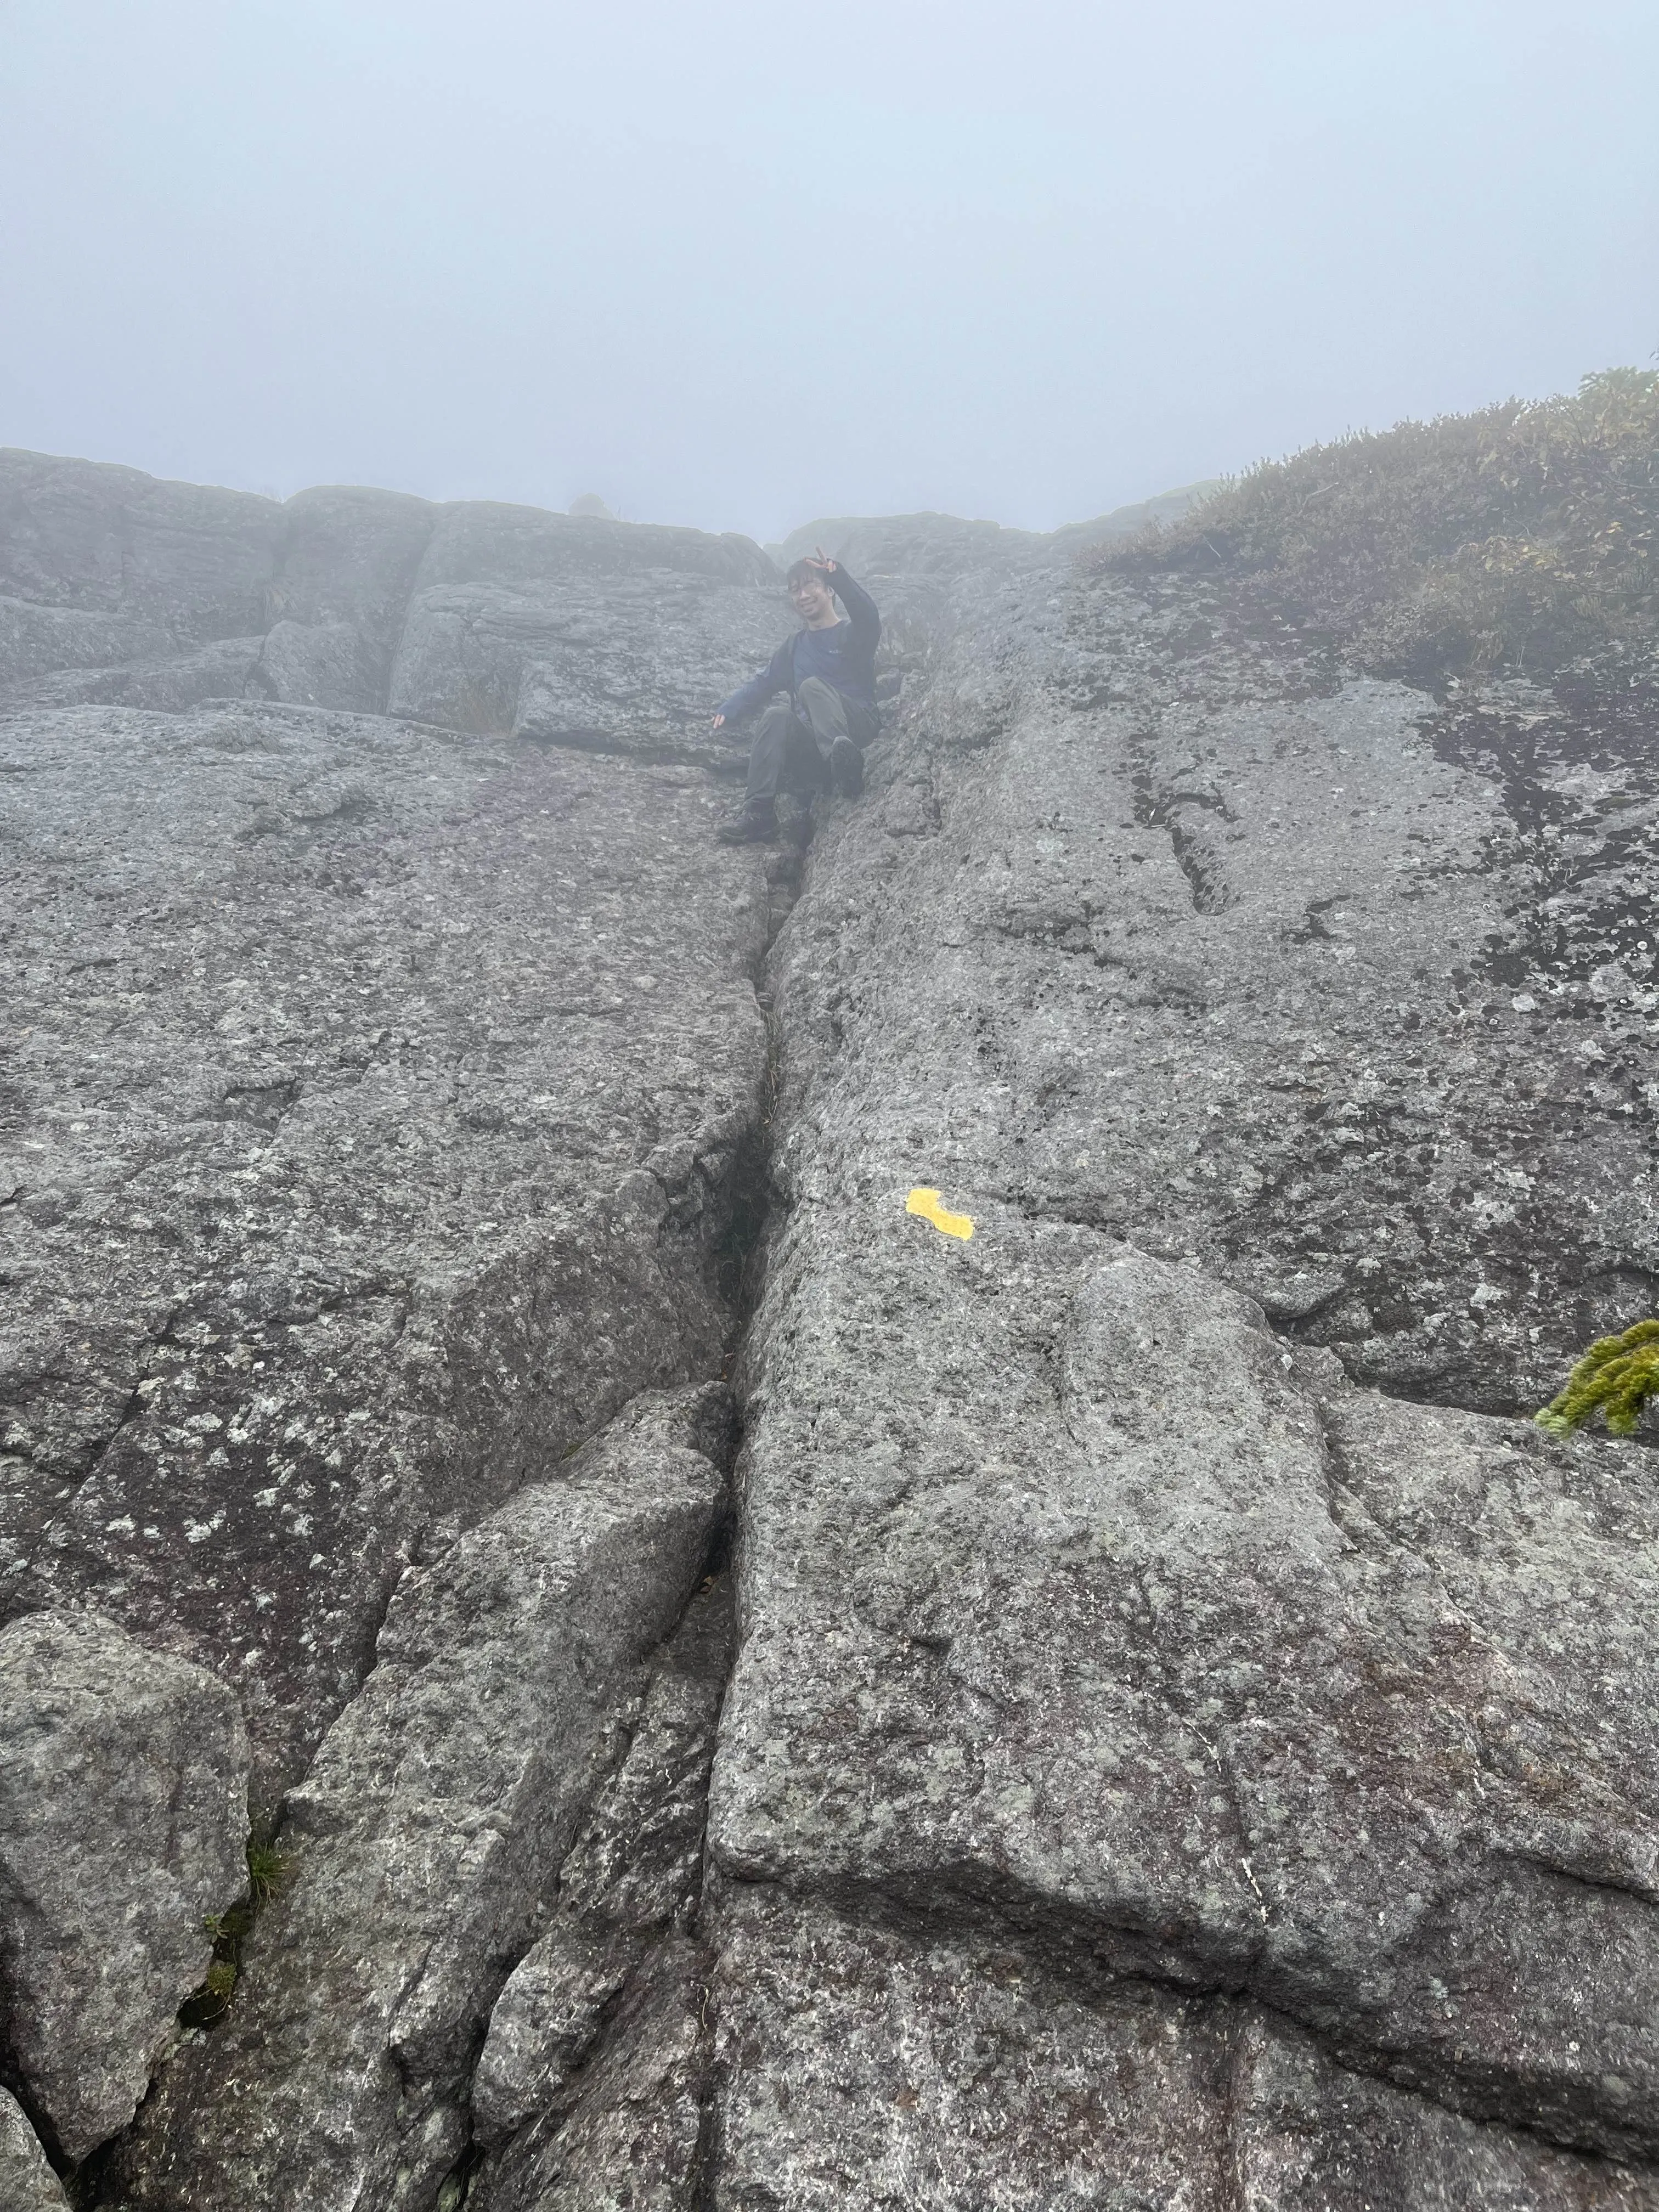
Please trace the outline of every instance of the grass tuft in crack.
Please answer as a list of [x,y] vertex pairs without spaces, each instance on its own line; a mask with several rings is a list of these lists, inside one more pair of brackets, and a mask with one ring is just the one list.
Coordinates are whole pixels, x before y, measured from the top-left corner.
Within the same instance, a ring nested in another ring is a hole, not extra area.
[[273,1841],[256,1842],[250,1839],[246,1853],[251,1896],[256,1911],[281,1893],[290,1879],[295,1863],[295,1855],[283,1850]]
[[246,1848],[248,1888],[245,1899],[224,1912],[210,1917],[203,1924],[214,1943],[214,1955],[203,1982],[180,2010],[180,2022],[187,2027],[211,2026],[223,2016],[234,1993],[240,1972],[242,1947],[260,1911],[284,1890],[295,1870],[295,1856],[270,1839],[250,1839]]

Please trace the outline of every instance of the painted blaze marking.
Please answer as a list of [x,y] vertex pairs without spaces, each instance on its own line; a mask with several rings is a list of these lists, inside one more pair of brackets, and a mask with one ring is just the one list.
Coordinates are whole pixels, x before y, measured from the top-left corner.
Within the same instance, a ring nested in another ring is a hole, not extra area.
[[975,1225],[970,1217],[948,1211],[942,1205],[938,1189],[919,1186],[909,1192],[906,1203],[906,1212],[928,1220],[942,1234],[965,1241],[972,1237]]

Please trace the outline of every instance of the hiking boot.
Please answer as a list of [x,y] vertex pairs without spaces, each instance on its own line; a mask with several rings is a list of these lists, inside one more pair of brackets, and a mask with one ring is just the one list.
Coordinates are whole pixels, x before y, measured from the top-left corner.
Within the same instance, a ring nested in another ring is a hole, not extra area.
[[851,738],[843,734],[835,738],[829,757],[830,775],[836,792],[843,798],[855,798],[861,793],[864,782],[864,763],[861,752]]
[[769,803],[760,805],[745,805],[740,811],[719,825],[715,834],[719,842],[729,845],[770,842],[777,833],[775,806]]

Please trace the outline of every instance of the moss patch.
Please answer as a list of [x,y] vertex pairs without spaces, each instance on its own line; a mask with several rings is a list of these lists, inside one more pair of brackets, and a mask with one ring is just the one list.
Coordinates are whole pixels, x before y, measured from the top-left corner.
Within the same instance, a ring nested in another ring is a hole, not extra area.
[[1629,1436],[1637,1429],[1646,1399],[1659,1389],[1659,1320],[1647,1320],[1618,1335],[1597,1340],[1575,1364],[1561,1393],[1534,1417],[1539,1425],[1553,1433],[1565,1437],[1599,1408],[1611,1433]]

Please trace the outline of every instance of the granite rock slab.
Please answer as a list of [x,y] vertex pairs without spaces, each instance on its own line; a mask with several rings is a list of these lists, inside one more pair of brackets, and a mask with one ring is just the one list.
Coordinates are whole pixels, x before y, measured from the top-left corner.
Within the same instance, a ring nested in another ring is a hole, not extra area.
[[68,2199],[24,2113],[10,2093],[0,2087],[0,2197],[13,2212],[68,2212]]
[[258,1919],[228,2020],[174,2062],[131,2154],[128,2193],[138,2206],[197,2202],[295,2212],[428,2205],[465,2148],[467,2087],[480,2032],[509,1966],[528,1946],[583,1817],[617,1758],[617,1734],[641,1688],[641,1665],[669,1632],[702,1575],[726,1503],[725,1477],[696,1443],[724,1425],[724,1395],[716,1385],[637,1401],[550,1481],[529,1485],[427,1570],[410,1570],[392,1601],[368,1682],[331,1729],[304,1784],[289,1794],[282,1838],[294,1861],[283,1895]]
[[54,1612],[28,1615],[0,1630],[0,1943],[5,2061],[66,2158],[76,2161],[131,2120],[183,2002],[203,1979],[213,1952],[206,1922],[234,1904],[246,1889],[248,1743],[234,1698],[205,1670],[143,1649],[96,1614]]
[[216,1670],[241,1699],[255,1747],[255,1810],[267,1818],[368,1667],[380,1615],[398,1578],[578,1444],[638,1390],[719,1373],[732,1330],[742,1257],[732,1240],[767,1083],[768,1033],[752,988],[768,910],[758,862],[713,843],[724,797],[699,771],[485,744],[382,720],[242,703],[176,715],[86,708],[11,720],[3,726],[8,1068],[0,1148],[0,1240],[10,1285],[0,1352],[0,1609],[95,1604],[145,1642]]

